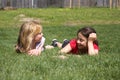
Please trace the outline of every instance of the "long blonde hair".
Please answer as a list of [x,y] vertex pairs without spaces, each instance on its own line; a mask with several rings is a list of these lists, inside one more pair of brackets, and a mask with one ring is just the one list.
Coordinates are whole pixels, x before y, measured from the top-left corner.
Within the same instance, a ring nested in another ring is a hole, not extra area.
[[22,24],[20,30],[17,42],[16,48],[16,52],[19,52],[17,53],[22,52],[26,52],[31,49],[33,49],[33,45],[32,47],[33,43],[32,45],[33,42],[32,42],[35,36],[40,33],[42,32],[42,27],[38,22],[34,21],[28,21],[30,22],[26,22]]

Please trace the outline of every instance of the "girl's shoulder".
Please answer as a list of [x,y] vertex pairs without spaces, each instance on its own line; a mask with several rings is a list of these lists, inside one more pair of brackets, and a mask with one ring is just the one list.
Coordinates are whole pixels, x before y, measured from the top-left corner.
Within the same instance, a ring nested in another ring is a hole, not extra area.
[[76,41],[78,40],[74,38],[69,41],[75,43],[78,42]]
[[70,45],[73,49],[74,48],[77,46],[77,41],[74,37],[74,39],[71,39],[70,41]]
[[99,46],[97,44],[93,43],[94,49],[95,49],[99,50]]
[[45,37],[42,37],[43,40],[45,40]]

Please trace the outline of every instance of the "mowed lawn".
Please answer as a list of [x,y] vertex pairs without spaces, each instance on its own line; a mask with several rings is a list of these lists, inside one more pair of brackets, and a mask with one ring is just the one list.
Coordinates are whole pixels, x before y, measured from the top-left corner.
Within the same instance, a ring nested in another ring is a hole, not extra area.
[[[0,11],[0,80],[119,80],[120,78],[120,26],[120,9],[116,9],[102,8],[84,8],[76,9],[78,8],[73,9],[65,8],[44,8],[40,9],[21,9],[4,11]],[[96,29],[98,37],[99,44],[100,50],[99,55],[94,56],[82,55],[67,55],[67,58],[63,59],[58,58],[59,54],[58,53],[59,49],[55,48],[50,50],[46,50],[39,56],[30,56],[23,54],[17,54],[14,49],[15,43],[16,43],[20,27],[20,26],[24,21],[28,21],[31,20],[36,20],[40,21],[43,26],[43,31],[45,39],[46,37],[46,41],[45,45],[50,44],[52,39],[55,38],[62,42],[64,38],[65,39],[71,39],[76,37],[76,33],[79,28],[86,26],[91,26]]]

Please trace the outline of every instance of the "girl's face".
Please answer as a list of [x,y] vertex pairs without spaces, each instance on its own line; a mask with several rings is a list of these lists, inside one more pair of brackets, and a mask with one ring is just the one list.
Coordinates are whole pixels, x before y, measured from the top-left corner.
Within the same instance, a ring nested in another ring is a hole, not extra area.
[[87,38],[85,37],[80,33],[78,33],[77,40],[78,49],[82,49],[87,47]]
[[36,35],[34,39],[35,42],[40,42],[41,39],[43,35],[43,33],[40,33]]

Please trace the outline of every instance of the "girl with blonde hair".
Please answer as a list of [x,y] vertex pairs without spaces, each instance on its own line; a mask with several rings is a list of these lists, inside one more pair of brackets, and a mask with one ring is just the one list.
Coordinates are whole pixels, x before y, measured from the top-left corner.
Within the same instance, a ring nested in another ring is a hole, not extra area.
[[17,49],[15,49],[17,53],[26,53],[30,55],[38,55],[44,50],[44,46],[43,48],[45,42],[45,38],[43,37],[42,28],[42,27],[38,22],[34,21],[28,21],[30,22],[26,22],[22,24],[20,29],[18,38],[17,43],[15,47]]

